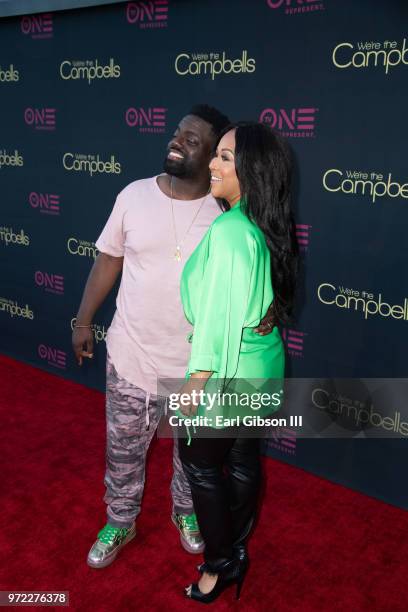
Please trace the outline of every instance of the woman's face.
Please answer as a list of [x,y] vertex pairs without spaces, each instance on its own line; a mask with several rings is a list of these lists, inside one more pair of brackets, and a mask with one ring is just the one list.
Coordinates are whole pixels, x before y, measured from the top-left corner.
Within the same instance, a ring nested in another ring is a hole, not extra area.
[[211,192],[214,197],[218,198],[222,198],[228,201],[231,206],[237,203],[241,196],[239,183],[235,168],[235,130],[229,130],[222,138],[218,144],[215,156],[211,161],[209,165],[211,173]]

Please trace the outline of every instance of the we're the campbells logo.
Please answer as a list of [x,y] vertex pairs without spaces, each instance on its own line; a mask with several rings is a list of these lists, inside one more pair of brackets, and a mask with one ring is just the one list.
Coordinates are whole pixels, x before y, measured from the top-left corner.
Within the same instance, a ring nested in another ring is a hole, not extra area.
[[248,50],[243,50],[240,58],[230,59],[225,51],[219,52],[193,53],[180,53],[175,60],[175,69],[177,74],[181,76],[191,75],[192,76],[211,75],[212,81],[217,75],[224,74],[226,75],[251,73],[255,72],[256,66],[256,60],[248,56]]
[[20,167],[24,165],[24,160],[22,155],[20,155],[19,151],[16,149],[13,154],[8,152],[4,149],[0,149],[0,170],[6,166],[18,166]]
[[10,64],[7,68],[3,68],[0,64],[0,84],[2,83],[13,82],[18,82],[20,78],[19,71],[15,69],[13,64]]
[[337,168],[332,168],[325,171],[323,178],[323,186],[325,190],[333,193],[338,192],[353,196],[370,196],[370,200],[374,204],[377,198],[408,198],[408,182],[400,183],[399,180],[394,180],[391,172],[386,173],[367,171],[345,170]]
[[336,286],[330,283],[324,282],[319,285],[317,289],[317,295],[320,302],[326,305],[332,305],[338,308],[349,310],[353,310],[363,315],[365,320],[373,316],[379,316],[386,318],[408,321],[408,297],[404,298],[403,304],[399,303],[395,304],[383,301],[382,293],[378,293],[376,298],[375,293],[364,290],[357,290],[340,285]]
[[337,69],[376,69],[383,70],[386,75],[390,74],[390,69],[392,70],[397,66],[403,67],[408,65],[408,51],[407,40],[405,37],[401,42],[394,40],[372,41],[361,41],[353,44],[349,42],[344,42],[337,44],[332,53],[332,60]]
[[68,152],[63,155],[63,165],[66,171],[83,172],[88,173],[91,177],[97,174],[120,174],[122,170],[121,165],[116,159],[114,155],[111,155],[109,161],[103,160],[100,155],[75,153]]
[[15,317],[20,317],[25,319],[34,320],[34,313],[28,304],[23,307],[18,304],[17,301],[11,299],[0,297],[0,312],[4,312],[8,314],[11,318]]
[[108,63],[103,64],[100,60],[64,60],[60,65],[60,70],[59,70],[61,78],[66,81],[73,80],[86,80],[90,86],[96,78],[97,80],[103,79],[120,78],[121,74],[121,69],[120,65],[116,63],[114,58],[110,58]]
[[311,398],[313,406],[323,413],[334,416],[343,427],[347,426],[353,431],[362,429],[368,432],[375,428],[380,433],[375,433],[376,437],[382,437],[387,431],[389,435],[396,434],[400,437],[408,437],[408,422],[403,418],[406,417],[406,411],[401,414],[401,410],[395,410],[381,404],[377,405],[375,401],[368,401],[362,402],[361,399],[348,397],[337,393],[330,392],[326,389],[317,387],[313,389]]
[[95,259],[99,252],[94,242],[91,242],[79,239],[75,237],[70,237],[67,241],[67,249],[70,254],[85,257],[91,258]]
[[0,244],[3,243],[7,246],[11,244],[23,246],[29,246],[30,242],[30,238],[25,232],[23,228],[18,232],[14,231],[12,227],[0,227]]

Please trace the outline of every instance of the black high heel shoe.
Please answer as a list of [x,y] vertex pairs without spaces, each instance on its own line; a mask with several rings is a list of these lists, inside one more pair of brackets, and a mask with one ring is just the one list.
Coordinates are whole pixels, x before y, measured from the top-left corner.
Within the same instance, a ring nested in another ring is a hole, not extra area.
[[[236,584],[236,599],[239,599],[243,583],[247,569],[247,565],[241,564],[239,560],[233,559],[225,564],[220,570],[217,576],[217,580],[214,587],[210,592],[205,594],[200,591],[197,583],[190,584],[191,588],[190,595],[188,592],[189,586],[185,590],[186,596],[193,600],[208,604],[214,602],[221,594],[225,589]],[[208,566],[204,563],[201,567],[203,572],[208,571]]]

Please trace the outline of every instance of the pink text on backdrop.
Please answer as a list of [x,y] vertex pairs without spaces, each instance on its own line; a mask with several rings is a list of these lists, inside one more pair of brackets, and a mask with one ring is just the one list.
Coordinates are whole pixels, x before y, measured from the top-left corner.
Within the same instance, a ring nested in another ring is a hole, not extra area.
[[35,191],[29,193],[29,203],[32,208],[37,209],[42,213],[54,215],[59,215],[60,211],[60,196],[56,194],[43,193],[33,192]]
[[21,25],[22,34],[29,35],[34,39],[40,39],[51,38],[53,35],[53,17],[51,13],[45,13],[43,14],[22,16]]
[[35,280],[35,284],[39,287],[43,288],[45,291],[61,295],[64,293],[64,278],[62,275],[49,273],[37,270],[34,276]]
[[64,369],[66,368],[66,360],[67,356],[65,352],[54,347],[49,346],[41,343],[38,347],[38,354],[40,358],[46,361],[50,365]]

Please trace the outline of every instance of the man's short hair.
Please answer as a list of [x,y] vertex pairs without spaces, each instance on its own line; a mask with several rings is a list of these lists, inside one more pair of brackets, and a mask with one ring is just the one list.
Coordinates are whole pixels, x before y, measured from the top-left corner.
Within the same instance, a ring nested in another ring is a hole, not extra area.
[[187,114],[196,116],[210,124],[214,133],[217,138],[221,133],[230,123],[229,118],[217,109],[211,106],[204,104],[194,105]]

